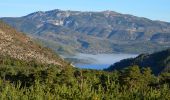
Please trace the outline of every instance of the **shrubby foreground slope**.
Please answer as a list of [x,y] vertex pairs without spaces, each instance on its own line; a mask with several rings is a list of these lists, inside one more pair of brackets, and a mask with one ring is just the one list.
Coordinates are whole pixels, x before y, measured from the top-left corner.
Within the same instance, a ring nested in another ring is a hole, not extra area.
[[102,100],[139,100],[143,99],[146,100],[150,99],[157,100],[163,99],[164,100],[169,100],[170,96],[170,73],[163,73],[158,76],[154,76],[149,68],[142,68],[141,70],[139,66],[129,66],[128,68],[121,71],[116,71],[109,73],[109,72],[90,70],[83,70],[77,69],[70,67],[65,68],[67,69],[61,69],[54,65],[50,65],[38,64],[34,62],[27,62],[14,59],[7,57],[0,57],[0,99],[5,100],[59,100],[63,99],[72,100]]

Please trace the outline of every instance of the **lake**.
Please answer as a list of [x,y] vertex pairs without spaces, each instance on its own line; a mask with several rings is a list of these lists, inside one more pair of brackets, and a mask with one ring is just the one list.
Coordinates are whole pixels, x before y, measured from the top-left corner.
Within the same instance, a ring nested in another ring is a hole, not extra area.
[[74,65],[79,68],[90,69],[94,69],[101,70],[105,68],[107,68],[111,65],[123,59],[129,58],[133,58],[137,56],[137,54],[126,54],[122,53],[114,54],[90,54],[78,53],[74,56],[64,56],[64,58],[76,59],[78,60],[74,62],[73,60],[73,63]]

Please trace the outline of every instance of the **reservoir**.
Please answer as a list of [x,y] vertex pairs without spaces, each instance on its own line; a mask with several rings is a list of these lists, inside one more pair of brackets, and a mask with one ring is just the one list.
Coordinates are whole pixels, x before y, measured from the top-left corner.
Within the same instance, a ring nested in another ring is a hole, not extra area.
[[70,60],[75,66],[76,67],[86,69],[92,69],[101,70],[107,68],[111,65],[115,63],[120,61],[121,60],[129,58],[133,58],[137,56],[137,54],[126,54],[122,53],[114,54],[90,54],[80,53],[75,54],[77,55],[71,56],[62,56],[65,58]]

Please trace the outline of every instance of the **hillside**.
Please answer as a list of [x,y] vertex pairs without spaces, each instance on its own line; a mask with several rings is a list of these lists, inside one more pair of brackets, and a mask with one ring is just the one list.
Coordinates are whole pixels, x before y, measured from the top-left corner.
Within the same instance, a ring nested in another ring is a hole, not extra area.
[[4,57],[0,56],[0,100],[7,100],[11,99],[18,100],[104,100],[143,100],[143,99],[147,100],[151,99],[156,100],[162,99],[163,100],[169,100],[170,94],[170,81],[169,76],[170,78],[170,73],[162,73],[158,76],[152,75],[150,68],[141,68],[138,66],[131,66],[120,71],[108,72],[102,71],[77,69],[72,67],[68,67],[62,70],[59,66],[54,65],[38,64],[34,62],[26,62],[22,60],[15,59],[8,57]]
[[0,22],[0,55],[3,56],[8,56],[16,59],[23,60],[28,62],[30,61],[34,61],[40,63],[53,64],[58,65],[64,67],[62,66],[66,65],[62,59],[50,50],[39,45],[32,41],[32,40],[22,33],[17,31],[1,21]]
[[28,35],[36,39],[40,39],[45,46],[49,47],[56,51],[61,52],[61,48],[73,48],[68,51],[72,52],[75,51],[87,53],[110,53],[117,52],[136,53],[153,52],[165,49],[170,47],[170,23],[159,21],[154,21],[149,19],[126,14],[121,14],[113,11],[91,12],[69,11],[64,11],[56,9],[57,10],[45,11],[46,12],[40,11],[22,17],[12,18],[1,18],[1,19],[15,28],[20,31],[24,32]]
[[143,67],[150,67],[154,74],[158,74],[162,72],[169,72],[170,70],[170,49],[169,49],[162,51],[151,54],[142,54],[135,58],[125,59],[121,61],[114,64],[107,69],[105,70],[110,71],[117,70],[121,70],[128,67],[133,65],[137,65]]
[[[128,68],[123,69],[123,71],[115,71],[111,73],[105,71],[87,70],[74,68],[69,65],[65,66],[67,63],[61,59],[52,52],[50,50],[46,49],[35,43],[29,38],[7,25],[0,21],[0,99],[5,100],[11,99],[18,100],[64,100],[62,99],[71,100],[115,100],[128,100],[126,99],[135,100],[147,99],[159,100],[160,98],[164,100],[168,100],[170,96],[170,81],[169,79],[170,73],[163,73],[158,76],[153,75],[150,69],[146,68],[141,68],[138,66],[131,66]],[[156,61],[165,62],[161,65],[169,65],[169,59],[170,49],[160,52],[153,54],[146,56],[146,61]],[[139,58],[144,58],[142,54]],[[160,65],[159,63],[154,63]],[[63,66],[65,68],[60,68]]]

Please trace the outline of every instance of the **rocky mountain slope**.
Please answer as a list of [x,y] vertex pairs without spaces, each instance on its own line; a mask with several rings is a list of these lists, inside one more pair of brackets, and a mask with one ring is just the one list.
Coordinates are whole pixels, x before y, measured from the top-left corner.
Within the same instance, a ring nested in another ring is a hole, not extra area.
[[[125,14],[121,14],[116,12],[111,11],[95,12],[91,12],[69,11],[64,11],[56,9],[57,10],[53,10],[44,12],[40,11],[22,17],[12,18],[0,18],[15,28],[21,31],[26,33],[31,36],[40,39],[47,46],[57,51],[61,50],[61,48],[71,48],[76,51],[90,53],[99,53],[120,52],[136,53],[147,52],[153,52],[157,50],[161,50],[170,47],[170,23],[158,21],[153,21],[148,19]],[[61,45],[59,47],[55,45]]]
[[135,58],[126,59],[114,64],[107,69],[105,70],[110,71],[117,70],[121,70],[130,66],[134,65],[138,65],[142,67],[150,67],[154,74],[156,74],[160,73],[164,71],[168,71],[169,73],[170,69],[170,49],[168,49],[163,51],[162,51],[151,54],[142,54]]
[[26,61],[35,61],[41,63],[53,64],[61,66],[64,66],[65,64],[63,60],[50,50],[46,48],[44,48],[37,44],[33,42],[30,38],[26,37],[23,33],[17,31],[1,21],[0,22],[0,55],[3,56],[10,56],[10,57]]

